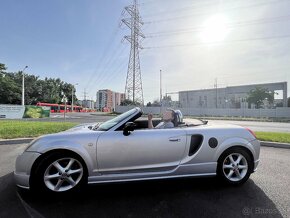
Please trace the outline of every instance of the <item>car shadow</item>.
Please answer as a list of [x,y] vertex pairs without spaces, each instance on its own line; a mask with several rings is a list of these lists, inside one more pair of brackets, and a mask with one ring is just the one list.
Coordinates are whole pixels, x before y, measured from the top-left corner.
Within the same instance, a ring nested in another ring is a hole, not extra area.
[[234,187],[228,186],[221,184],[214,178],[210,178],[161,180],[125,183],[94,185],[89,186],[80,192],[72,193],[65,195],[49,195],[42,193],[34,193],[16,188],[12,173],[0,178],[0,217],[109,217],[205,217],[282,217],[275,205],[259,187],[251,179],[242,186]]

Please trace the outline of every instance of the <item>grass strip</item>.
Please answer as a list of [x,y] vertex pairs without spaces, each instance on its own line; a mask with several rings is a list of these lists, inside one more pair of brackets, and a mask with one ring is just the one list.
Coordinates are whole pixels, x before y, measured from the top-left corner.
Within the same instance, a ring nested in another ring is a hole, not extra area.
[[271,132],[255,132],[256,135],[259,140],[264,141],[277,142],[286,143],[290,143],[290,133]]
[[0,138],[3,139],[24,138],[36,137],[41,135],[55,133],[59,132],[64,131],[76,125],[77,125],[77,123],[67,122],[47,122],[29,121],[1,120],[0,123]]

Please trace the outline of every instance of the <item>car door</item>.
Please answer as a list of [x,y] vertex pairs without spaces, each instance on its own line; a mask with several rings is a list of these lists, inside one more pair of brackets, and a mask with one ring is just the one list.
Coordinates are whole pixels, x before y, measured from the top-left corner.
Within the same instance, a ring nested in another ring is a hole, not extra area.
[[109,131],[102,134],[98,140],[97,145],[97,160],[99,172],[117,173],[132,172],[144,172],[145,168],[148,172],[152,171],[165,170],[178,166],[185,151],[186,141],[186,132],[179,128],[173,128],[171,129],[134,130],[129,136],[124,136],[122,131]]

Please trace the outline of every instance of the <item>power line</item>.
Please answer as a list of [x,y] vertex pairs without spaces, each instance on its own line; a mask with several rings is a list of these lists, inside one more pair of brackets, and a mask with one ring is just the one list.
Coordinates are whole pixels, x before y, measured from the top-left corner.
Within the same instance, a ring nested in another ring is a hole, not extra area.
[[[109,60],[104,64],[104,68],[101,70],[99,70],[100,73],[95,75],[95,78],[90,81],[93,82],[89,87],[90,88],[94,85],[96,84],[106,75],[108,68],[112,66],[116,61],[119,56],[120,58],[120,55],[124,52],[125,48],[124,47],[121,49],[116,49],[116,50]],[[120,45],[117,47],[119,48],[121,44],[120,42]]]
[[[175,20],[181,19],[198,15],[203,15],[212,14],[212,12],[198,12],[200,13],[195,13],[188,15],[186,15],[175,17],[164,19],[154,20],[146,22],[144,23],[146,24],[157,23],[161,22],[165,22]],[[274,1],[266,2],[262,3],[258,3],[250,5],[237,7],[227,8],[223,9],[223,11],[228,11],[240,9],[246,9],[250,8],[257,7],[269,4],[279,3],[284,2],[289,2],[289,0],[276,0]],[[169,12],[168,13],[169,15]]]
[[110,75],[110,77],[106,79],[103,83],[100,84],[100,88],[101,87],[106,83],[107,86],[111,84],[112,84],[113,81],[117,81],[120,79],[116,78],[118,74],[120,75],[121,73],[121,76],[125,74],[126,72],[126,68],[127,64],[126,62],[122,62]]
[[121,15],[119,19],[118,17],[118,24],[117,26],[112,33],[112,35],[110,36],[108,41],[105,47],[104,48],[103,53],[102,53],[98,62],[96,66],[96,70],[91,74],[86,85],[87,88],[90,84],[98,69],[101,64],[104,60],[106,56],[107,57],[108,52],[113,44],[112,42],[116,39],[118,31],[119,31],[119,22],[121,19]]
[[[138,3],[139,7],[141,4],[143,6],[149,4],[156,3],[160,3],[160,1],[152,0],[148,1],[146,1],[140,2]],[[191,0],[182,0],[183,2],[186,1],[193,1]],[[165,1],[169,2],[171,1],[167,0]],[[207,0],[210,1],[215,1],[213,0]],[[174,1],[176,0],[171,0]],[[206,0],[202,0],[204,1]]]
[[219,44],[226,44],[235,43],[251,41],[266,40],[276,39],[285,38],[289,38],[290,36],[290,34],[285,34],[287,35],[274,36],[262,37],[252,38],[244,39],[240,39],[228,41],[219,42],[205,43],[186,43],[182,44],[168,45],[160,46],[144,47],[144,49],[150,49],[167,48],[179,47],[194,46],[205,46]]
[[86,86],[89,87],[93,84],[91,84],[96,78],[96,77],[100,76],[99,73],[101,68],[107,65],[105,64],[108,63],[111,61],[112,57],[115,57],[116,53],[118,52],[121,45],[121,43],[118,43],[118,44],[113,51],[112,51],[110,56],[102,56],[104,57],[100,59],[100,62],[94,73],[91,77],[88,85]]
[[117,67],[108,74],[107,73],[107,77],[103,77],[101,81],[98,84],[99,87],[102,87],[105,83],[106,81],[107,83],[107,85],[111,83],[110,82],[114,81],[112,80],[116,75],[116,73],[119,73],[121,69],[127,65],[126,62],[121,61],[119,65],[117,65]]
[[[206,7],[214,5],[213,4],[213,0],[208,0],[210,1],[206,2],[203,1],[201,5],[200,3],[202,2],[196,2],[195,4],[185,7],[172,10],[166,11],[167,10],[159,12],[154,14],[153,13],[148,15],[145,14],[144,17],[145,18],[147,19],[148,18],[161,15],[164,14],[168,14],[182,11],[186,11],[194,9],[208,8]],[[200,7],[195,7],[198,6]]]
[[[244,26],[255,25],[271,23],[285,21],[290,19],[290,15],[286,15],[286,16],[275,17],[263,19],[250,20],[243,22],[238,22],[228,23],[226,24],[228,28],[242,27]],[[202,26],[198,26],[196,27],[186,28],[182,29],[167,31],[149,33],[146,38],[151,38],[167,36],[172,35],[180,34],[184,34],[188,33],[197,32],[204,29],[206,27]]]

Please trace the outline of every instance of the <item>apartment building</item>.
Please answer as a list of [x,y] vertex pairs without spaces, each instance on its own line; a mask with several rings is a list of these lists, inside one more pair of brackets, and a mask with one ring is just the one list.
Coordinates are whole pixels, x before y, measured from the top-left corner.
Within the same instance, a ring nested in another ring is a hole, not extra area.
[[117,105],[120,105],[123,100],[125,100],[125,94],[112,91],[108,89],[103,89],[105,90],[100,90],[97,92],[96,101],[96,106],[98,110],[107,111],[111,112],[114,111],[115,111]]

